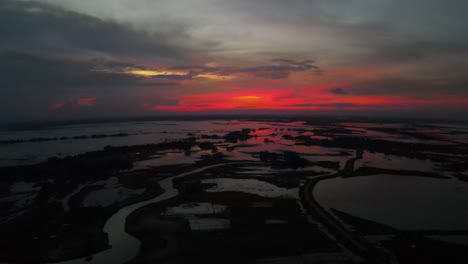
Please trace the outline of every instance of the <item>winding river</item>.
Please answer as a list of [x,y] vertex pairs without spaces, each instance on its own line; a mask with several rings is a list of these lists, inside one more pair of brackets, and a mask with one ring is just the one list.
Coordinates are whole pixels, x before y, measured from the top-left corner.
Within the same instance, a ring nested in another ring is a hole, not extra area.
[[[172,181],[177,178],[183,177],[217,167],[228,165],[234,163],[224,163],[200,168],[171,177],[161,180],[159,183],[164,192],[160,195],[152,199],[130,205],[122,208],[116,213],[109,218],[104,227],[104,232],[108,233],[109,243],[112,247],[110,249],[95,254],[90,262],[82,258],[56,263],[59,264],[72,264],[93,263],[97,264],[104,263],[111,263],[115,264],[124,263],[135,257],[138,253],[140,245],[139,241],[125,231],[126,218],[137,209],[147,205],[172,198],[178,195],[178,190],[174,189]],[[252,162],[238,162],[237,164],[252,164]]]

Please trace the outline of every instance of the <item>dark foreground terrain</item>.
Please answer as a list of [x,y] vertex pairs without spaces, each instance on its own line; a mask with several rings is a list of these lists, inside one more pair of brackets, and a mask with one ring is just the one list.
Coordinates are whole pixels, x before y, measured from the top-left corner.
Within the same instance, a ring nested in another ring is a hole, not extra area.
[[[185,123],[179,121],[171,127],[167,125],[157,132],[95,134],[63,137],[46,135],[38,138],[12,138],[0,141],[4,160],[8,158],[7,148],[29,148],[37,144],[57,148],[68,142],[72,144],[95,144],[93,140],[116,140],[119,144],[79,154],[61,154],[36,164],[0,166],[0,234],[0,263],[51,263],[55,262],[78,263],[222,263],[468,263],[468,216],[465,212],[454,205],[461,202],[442,199],[440,193],[432,193],[434,207],[447,205],[458,219],[436,228],[426,227],[421,221],[421,228],[403,228],[391,222],[379,223],[353,211],[353,199],[336,203],[352,205],[337,208],[321,202],[323,198],[314,190],[330,180],[347,181],[364,177],[386,177],[419,179],[424,186],[426,179],[456,185],[448,191],[456,193],[456,199],[467,199],[468,163],[467,128],[433,124],[324,123],[302,122],[205,121],[195,128],[184,128]],[[401,192],[395,191],[387,198],[397,204],[394,210],[398,213]],[[146,143],[122,145],[120,141],[130,142],[140,135],[145,135]],[[377,202],[368,211],[384,211]],[[402,211],[400,218],[417,221]],[[453,220],[445,212],[440,221]],[[411,198],[417,201],[419,190],[415,190]]]

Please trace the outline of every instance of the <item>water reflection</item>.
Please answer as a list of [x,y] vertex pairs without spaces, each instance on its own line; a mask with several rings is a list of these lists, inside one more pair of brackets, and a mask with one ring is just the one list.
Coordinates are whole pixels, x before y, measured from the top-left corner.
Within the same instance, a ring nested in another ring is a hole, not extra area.
[[464,230],[468,229],[468,186],[460,181],[452,179],[446,180],[421,177],[389,175],[375,175],[373,176],[346,178],[336,178],[319,182],[314,191],[315,197],[319,203],[328,208],[334,208],[356,216],[392,226],[399,229],[409,229]]

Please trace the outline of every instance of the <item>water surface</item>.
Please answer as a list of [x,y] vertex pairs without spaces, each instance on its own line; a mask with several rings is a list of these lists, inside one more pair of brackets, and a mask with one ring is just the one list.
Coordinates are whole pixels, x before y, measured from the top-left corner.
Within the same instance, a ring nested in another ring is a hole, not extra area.
[[392,226],[398,229],[413,230],[425,229],[432,230],[468,230],[468,184],[452,179],[440,179],[410,176],[384,175],[347,178],[335,178],[328,180],[320,181],[314,189],[314,195],[319,203],[326,208],[334,208],[352,215]]

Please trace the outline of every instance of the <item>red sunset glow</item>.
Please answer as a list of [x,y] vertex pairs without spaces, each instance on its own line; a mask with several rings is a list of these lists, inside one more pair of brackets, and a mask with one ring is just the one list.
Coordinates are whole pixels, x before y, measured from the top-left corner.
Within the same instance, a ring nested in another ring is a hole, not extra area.
[[[174,114],[183,115],[187,112],[222,114],[225,109],[230,113],[261,114],[273,109],[276,114],[320,114],[320,111],[345,113],[400,115],[411,113],[432,118],[434,113],[448,117],[468,111],[465,65],[465,34],[461,34],[459,21],[467,19],[465,13],[449,12],[445,14],[432,12],[440,9],[413,3],[408,5],[417,6],[417,14],[407,11],[406,5],[392,1],[370,4],[360,1],[293,1],[289,3],[278,1],[215,1],[168,1],[132,1],[131,8],[121,0],[114,0],[110,9],[106,0],[82,1],[39,0],[35,1],[6,0],[11,4],[0,4],[1,17],[28,17],[27,21],[19,20],[12,29],[5,25],[4,40],[0,44],[0,67],[5,78],[0,78],[0,87],[8,91],[2,96],[5,113],[17,113],[18,117],[38,119],[78,117],[139,116]],[[387,6],[395,6],[402,20],[386,15]],[[23,100],[24,94],[39,93],[33,100]],[[22,113],[23,108],[35,108],[31,113]],[[428,7],[427,16],[418,11]],[[4,25],[13,24],[6,20]]]

